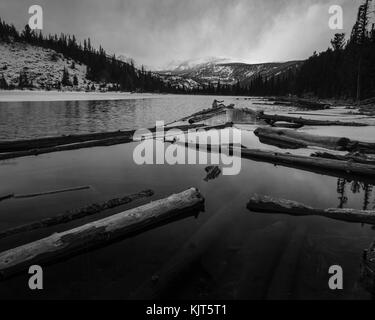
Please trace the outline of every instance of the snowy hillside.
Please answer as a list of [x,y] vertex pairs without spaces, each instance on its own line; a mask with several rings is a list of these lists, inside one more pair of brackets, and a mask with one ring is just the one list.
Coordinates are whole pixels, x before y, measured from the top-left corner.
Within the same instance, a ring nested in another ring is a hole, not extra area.
[[200,64],[186,63],[179,65],[174,69],[165,71],[159,71],[158,73],[165,81],[169,82],[174,86],[183,86],[190,89],[195,88],[201,85],[216,84],[219,82],[222,84],[228,84],[232,85],[237,83],[238,81],[245,85],[251,81],[251,80],[260,75],[267,78],[274,76],[280,75],[290,70],[297,68],[301,63],[300,61],[294,61],[282,63],[247,64],[243,63],[232,63],[224,62],[221,60],[213,60]]
[[[100,85],[86,79],[86,66],[65,57],[61,54],[57,53],[53,50],[48,49],[19,42],[12,42],[10,43],[0,42],[0,78],[4,77],[8,85],[12,87],[18,87],[20,74],[22,73],[26,74],[28,81],[32,84],[33,88],[40,89],[60,89],[58,88],[73,90],[94,90],[98,90]],[[68,71],[70,80],[73,85],[75,76],[78,84],[73,87],[65,87],[60,85],[63,75],[64,68]]]

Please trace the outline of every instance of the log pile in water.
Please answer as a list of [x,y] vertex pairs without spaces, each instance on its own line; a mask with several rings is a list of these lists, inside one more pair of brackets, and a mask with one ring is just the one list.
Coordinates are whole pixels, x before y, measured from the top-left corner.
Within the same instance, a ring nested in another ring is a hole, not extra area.
[[363,223],[375,225],[375,210],[369,211],[350,209],[338,209],[334,208],[330,209],[316,209],[297,202],[283,199],[276,199],[266,196],[253,195],[247,205],[248,210],[256,212],[276,214],[277,213],[286,214],[296,216],[321,216],[348,222]]
[[120,213],[111,216],[64,232],[54,234],[50,236],[18,247],[4,252],[0,253],[0,277],[4,279],[25,270],[30,266],[35,264],[42,265],[52,263],[62,259],[68,258],[77,254],[103,246],[168,222],[174,219],[180,218],[184,215],[196,214],[203,209],[204,199],[197,189],[192,188],[181,193]]
[[364,153],[375,154],[375,143],[371,143],[351,140],[347,138],[325,136],[313,135],[307,133],[294,130],[284,129],[277,129],[265,127],[260,127],[253,132],[258,136],[260,140],[265,139],[272,142],[285,144],[297,148],[306,148],[310,146],[316,146],[334,150],[353,152],[360,152]]
[[263,120],[268,124],[272,125],[276,122],[283,121],[281,122],[286,122],[303,125],[320,126],[349,126],[358,127],[369,126],[365,123],[355,122],[349,122],[337,121],[325,120],[307,119],[300,117],[292,117],[284,115],[272,115],[266,114],[262,111],[258,113],[258,119]]
[[56,216],[47,218],[41,220],[2,231],[0,231],[0,239],[24,232],[28,232],[34,230],[53,226],[66,223],[102,212],[103,211],[124,205],[136,200],[141,199],[146,197],[150,197],[155,193],[151,190],[146,190],[135,194],[131,194],[120,198],[115,198],[100,204],[93,204],[79,209],[71,210],[61,215]]

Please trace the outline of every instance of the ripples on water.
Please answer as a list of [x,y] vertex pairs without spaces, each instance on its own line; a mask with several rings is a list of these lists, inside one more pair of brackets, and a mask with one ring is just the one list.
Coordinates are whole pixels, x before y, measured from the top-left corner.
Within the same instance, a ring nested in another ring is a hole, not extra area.
[[[98,101],[75,101],[13,102],[0,102],[0,140],[23,139],[50,136],[109,131],[136,129],[154,126],[157,120],[163,120],[167,123],[212,106],[212,101],[219,97],[203,96],[177,96],[169,95],[156,98]],[[234,103],[238,107],[245,107],[260,108],[259,104],[255,107],[250,100],[238,99],[231,97],[222,97],[226,104]]]

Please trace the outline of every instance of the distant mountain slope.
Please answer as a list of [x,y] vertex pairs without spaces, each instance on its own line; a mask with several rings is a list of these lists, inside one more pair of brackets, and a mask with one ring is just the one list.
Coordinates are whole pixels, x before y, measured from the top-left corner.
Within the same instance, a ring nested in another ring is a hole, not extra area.
[[20,42],[14,41],[9,43],[3,42],[0,43],[0,79],[3,75],[9,87],[18,87],[20,74],[25,73],[32,86],[37,89],[53,89],[58,88],[61,84],[64,68],[68,71],[70,80],[72,82],[75,75],[79,83],[73,88],[76,90],[85,90],[88,86],[93,89],[92,85],[99,90],[99,84],[93,81],[87,80],[86,75],[87,69],[86,65],[76,62],[53,50]]
[[161,71],[157,72],[166,82],[170,82],[172,86],[184,85],[187,89],[191,89],[210,84],[216,85],[219,81],[222,84],[233,85],[239,82],[243,85],[247,85],[253,78],[260,76],[267,78],[274,76],[281,75],[290,70],[294,70],[299,67],[302,63],[301,61],[293,61],[281,63],[269,63],[255,64],[219,62],[215,60],[195,65],[190,65],[186,63],[178,66],[173,70]]

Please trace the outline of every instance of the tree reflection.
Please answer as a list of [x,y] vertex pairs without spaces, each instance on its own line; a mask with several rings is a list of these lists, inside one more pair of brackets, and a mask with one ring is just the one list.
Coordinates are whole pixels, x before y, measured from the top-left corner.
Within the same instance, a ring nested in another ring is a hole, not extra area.
[[[373,190],[373,185],[356,181],[350,181],[343,178],[339,178],[337,182],[337,190],[339,202],[338,208],[344,208],[348,202],[347,189],[347,185],[350,186],[350,190],[352,194],[359,194],[363,191],[364,194],[363,199],[363,205],[362,210],[368,210],[375,209],[375,206],[370,207]],[[375,199],[374,202],[375,204]]]

